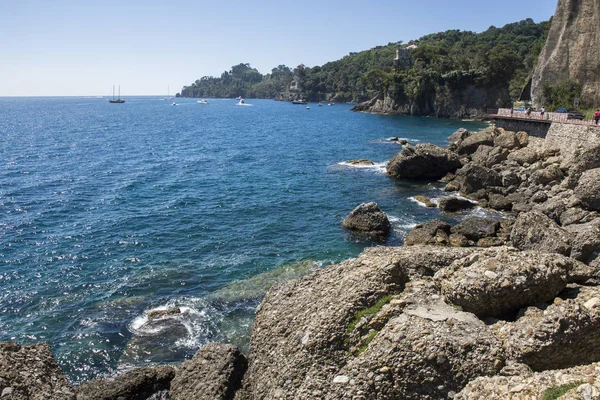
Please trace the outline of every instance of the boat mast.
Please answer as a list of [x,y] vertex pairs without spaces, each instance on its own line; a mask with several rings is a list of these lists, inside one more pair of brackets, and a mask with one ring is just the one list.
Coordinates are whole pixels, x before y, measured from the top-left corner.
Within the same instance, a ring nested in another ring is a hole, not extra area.
[[118,94],[118,98],[120,101],[120,86],[119,84]]

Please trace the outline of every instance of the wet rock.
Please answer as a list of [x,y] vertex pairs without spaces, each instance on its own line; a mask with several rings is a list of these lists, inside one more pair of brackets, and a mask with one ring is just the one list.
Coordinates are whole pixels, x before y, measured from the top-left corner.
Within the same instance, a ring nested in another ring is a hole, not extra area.
[[494,141],[490,133],[484,130],[470,135],[462,140],[458,146],[457,153],[462,154],[472,154],[482,145],[489,146],[493,146]]
[[512,202],[505,196],[498,194],[490,194],[488,197],[488,207],[496,210],[505,211],[510,211],[512,208]]
[[173,400],[200,400],[204,399],[227,400],[233,399],[236,390],[240,388],[243,376],[247,368],[247,360],[237,347],[228,344],[210,343],[201,347],[191,360],[185,361],[180,367],[171,383],[170,395]]
[[463,210],[470,209],[476,206],[476,204],[468,200],[457,197],[447,197],[441,198],[438,202],[439,210],[446,212],[455,212]]
[[450,225],[440,220],[432,220],[416,226],[407,234],[404,240],[404,244],[407,246],[420,245],[437,245],[446,246],[448,243],[448,236],[450,232]]
[[454,262],[451,266],[439,271],[434,278],[443,296],[451,303],[460,306],[463,310],[474,313],[481,318],[501,316],[525,306],[551,300],[566,287],[568,273],[574,262],[569,258],[556,255],[541,254],[534,252],[520,252],[511,248],[497,248],[497,254],[492,257],[479,257],[475,254]]
[[530,307],[525,311],[524,315],[514,322],[500,324],[497,328],[497,335],[503,342],[510,358],[528,365],[536,371],[565,368],[600,361],[600,337],[597,332],[600,328],[600,288],[574,285],[552,304],[541,308]]
[[0,344],[0,390],[3,399],[20,399],[43,400],[47,399],[68,400],[75,400],[75,393],[73,388],[67,380],[50,351],[49,344],[41,343],[29,346],[21,346],[15,343],[5,342]]
[[520,214],[516,220],[511,233],[511,241],[514,247],[523,250],[536,250],[549,253],[556,253],[568,256],[571,251],[571,246],[572,238],[569,232],[561,228],[552,220],[548,217],[538,212],[525,212]]
[[416,146],[406,145],[390,162],[386,168],[388,175],[399,178],[414,179],[438,179],[450,172],[453,172],[461,166],[461,162],[456,154],[450,151],[431,144],[419,144]]
[[376,164],[374,162],[367,159],[357,159],[353,160],[349,160],[348,163],[352,165],[356,165],[371,166]]
[[179,314],[181,313],[181,309],[178,307],[173,307],[168,309],[162,310],[153,310],[149,312],[147,316],[149,321],[150,321],[174,315]]
[[167,393],[170,387],[170,384],[175,375],[175,368],[168,366],[153,367],[137,368],[117,377],[103,380],[97,380],[86,382],[77,388],[77,400],[145,400],[154,396],[158,396]]
[[494,237],[500,226],[500,221],[495,219],[476,217],[466,219],[455,225],[451,228],[451,232],[464,235],[467,239],[475,241],[475,242],[483,238],[490,237]]
[[583,208],[592,211],[600,211],[600,168],[585,171],[581,176],[577,185],[574,190],[574,194],[581,202]]
[[345,228],[356,232],[374,236],[385,236],[390,233],[391,226],[387,215],[381,211],[375,202],[364,203],[355,208],[345,219],[342,224]]
[[414,197],[415,200],[423,204],[427,207],[430,208],[434,208],[438,206],[428,198],[424,196],[420,195],[418,195]]

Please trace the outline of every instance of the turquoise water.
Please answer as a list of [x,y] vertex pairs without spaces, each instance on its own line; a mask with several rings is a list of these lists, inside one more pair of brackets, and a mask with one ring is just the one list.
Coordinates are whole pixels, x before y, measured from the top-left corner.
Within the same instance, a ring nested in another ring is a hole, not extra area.
[[[474,130],[482,124],[425,118],[378,116],[349,112],[349,104],[307,108],[286,103],[263,100],[246,100],[252,106],[238,106],[234,100],[211,100],[209,105],[198,104],[195,99],[177,99],[178,107],[155,97],[128,98],[124,104],[110,104],[103,98],[0,98],[0,341],[10,340],[22,343],[48,341],[59,362],[72,381],[79,382],[137,364],[178,361],[191,356],[201,344],[217,340],[247,346],[254,310],[266,288],[271,284],[356,255],[369,243],[352,238],[341,227],[341,221],[357,204],[375,200],[392,219],[394,231],[386,244],[401,244],[403,235],[415,224],[437,216],[437,211],[421,207],[409,198],[416,194],[440,195],[437,185],[394,181],[384,175],[385,163],[401,148],[385,139],[394,135],[414,142],[446,143],[447,137],[461,125]],[[148,322],[147,311],[179,306],[181,314]],[[373,168],[353,168],[343,162],[363,157],[377,162]]]

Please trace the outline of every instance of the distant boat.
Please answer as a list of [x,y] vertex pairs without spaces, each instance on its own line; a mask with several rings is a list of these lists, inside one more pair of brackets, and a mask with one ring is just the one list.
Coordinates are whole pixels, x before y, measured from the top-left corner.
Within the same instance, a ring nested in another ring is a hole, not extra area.
[[119,84],[118,94],[118,98],[115,98],[115,87],[113,84],[113,90],[112,99],[109,99],[109,103],[123,103],[126,101],[122,99],[120,97],[120,86]]
[[171,106],[172,105],[173,106],[177,106],[178,104],[176,102],[172,102]]
[[307,104],[307,101],[301,99],[299,100],[294,100],[293,99],[292,104],[296,104],[305,105]]
[[170,88],[168,84],[167,97],[163,99],[165,100],[171,100],[174,98],[170,96]]
[[320,101],[318,104],[318,107],[323,107],[323,105]]
[[240,97],[239,100],[238,104],[241,105],[245,104],[245,103],[244,99]]
[[307,106],[306,109],[309,110],[311,109],[310,106]]
[[199,100],[198,99],[197,103],[202,104],[209,104],[209,102],[207,100],[203,99]]

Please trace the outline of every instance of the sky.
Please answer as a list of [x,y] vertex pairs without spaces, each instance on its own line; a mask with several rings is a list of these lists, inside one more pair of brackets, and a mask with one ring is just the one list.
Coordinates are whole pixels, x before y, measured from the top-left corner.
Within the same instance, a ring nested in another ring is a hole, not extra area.
[[500,27],[530,17],[536,22],[548,20],[555,12],[557,0],[418,0],[313,0],[293,1],[271,0],[175,0],[171,1],[137,0],[0,0],[0,96],[108,96],[114,85],[120,85],[122,95],[172,95],[203,76],[220,76],[222,72],[239,63],[248,63],[263,74],[280,64],[294,67],[302,63],[310,67],[339,59],[348,54],[393,42],[407,42],[427,34],[453,29],[481,32],[492,26]]

